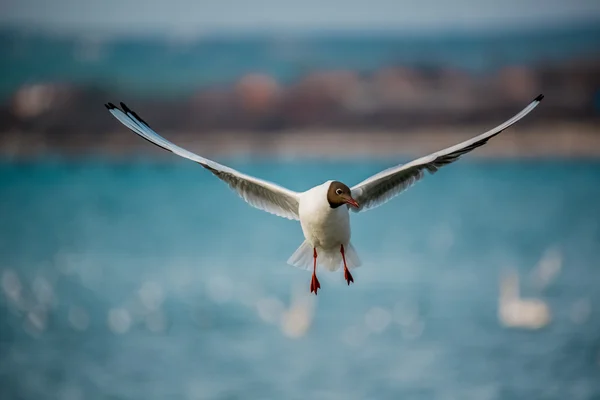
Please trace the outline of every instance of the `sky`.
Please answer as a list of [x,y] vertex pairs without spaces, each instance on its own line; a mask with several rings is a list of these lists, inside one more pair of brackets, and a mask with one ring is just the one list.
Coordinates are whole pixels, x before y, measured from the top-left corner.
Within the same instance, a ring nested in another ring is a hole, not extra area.
[[390,29],[415,32],[464,29],[470,30],[511,29],[530,26],[568,24],[581,20],[600,19],[600,1],[596,0],[343,0],[168,0],[161,1],[125,0],[0,0],[0,26],[13,26],[58,32],[114,34],[158,34],[191,35],[214,32],[238,32],[267,30],[307,32],[317,30],[373,30]]

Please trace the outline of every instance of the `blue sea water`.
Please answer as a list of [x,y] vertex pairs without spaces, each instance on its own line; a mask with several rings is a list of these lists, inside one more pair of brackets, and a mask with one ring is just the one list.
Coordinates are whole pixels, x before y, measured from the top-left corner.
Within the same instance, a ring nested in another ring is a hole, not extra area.
[[22,85],[41,82],[63,82],[106,89],[129,95],[187,96],[206,86],[229,84],[249,73],[264,73],[283,83],[289,83],[313,71],[341,69],[370,73],[384,67],[401,66],[412,68],[455,68],[474,73],[489,73],[508,65],[544,66],[565,60],[597,56],[600,45],[600,26],[597,21],[572,26],[537,28],[528,28],[517,31],[428,33],[419,35],[394,32],[371,32],[319,33],[302,35],[268,34],[214,36],[180,39],[165,37],[128,37],[104,38],[83,35],[75,37],[47,35],[5,28],[0,31],[0,100],[6,100]]
[[[340,273],[319,272],[322,289],[317,297],[308,296],[310,274],[286,265],[285,261],[303,240],[299,224],[250,208],[210,174],[191,163],[75,161],[2,162],[0,170],[0,398],[5,399],[449,399],[592,399],[600,397],[600,196],[600,164],[593,162],[526,161],[487,162],[466,159],[430,176],[385,206],[353,217],[353,242],[364,264],[354,272],[355,285],[347,286]],[[310,161],[292,162],[229,160],[234,167],[301,191],[332,177],[351,184],[391,164],[383,161],[339,162]],[[522,297],[541,298],[551,310],[551,323],[537,330],[506,328],[498,320],[499,281],[509,267],[519,272]],[[288,312],[293,301],[298,312]]]

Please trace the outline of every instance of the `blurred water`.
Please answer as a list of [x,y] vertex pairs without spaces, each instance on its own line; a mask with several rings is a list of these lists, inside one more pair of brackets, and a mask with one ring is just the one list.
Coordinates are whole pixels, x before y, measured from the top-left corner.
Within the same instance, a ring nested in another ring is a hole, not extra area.
[[[467,159],[426,179],[386,206],[353,217],[353,242],[365,265],[354,272],[355,285],[346,286],[341,273],[319,273],[322,288],[317,298],[308,296],[310,274],[284,264],[302,240],[300,225],[249,208],[216,179],[192,163],[157,164],[141,160],[135,163],[75,162],[54,161],[0,164],[0,398],[5,399],[285,399],[398,399],[591,399],[600,397],[600,269],[598,263],[600,255],[600,164],[581,162],[477,162]],[[237,162],[233,166],[301,191],[332,177],[352,184],[390,164],[381,162],[338,163],[314,162]],[[498,320],[499,279],[507,267],[520,272],[522,296],[543,299],[551,310],[552,321],[540,330],[507,329]]]
[[0,65],[4,72],[0,77],[0,99],[6,99],[23,85],[41,82],[65,82],[113,90],[129,95],[133,93],[144,95],[176,96],[193,94],[200,87],[230,83],[249,73],[264,73],[281,82],[290,82],[307,73],[320,70],[339,69],[369,72],[392,65],[414,68],[440,67],[454,68],[477,73],[489,73],[505,66],[524,65],[544,65],[572,58],[596,56],[600,45],[600,29],[597,24],[590,23],[573,26],[529,29],[485,34],[466,33],[414,35],[381,32],[377,33],[361,32],[341,34],[277,35],[214,36],[194,38],[143,37],[109,39],[92,36],[41,35],[33,32],[4,29],[0,31]]

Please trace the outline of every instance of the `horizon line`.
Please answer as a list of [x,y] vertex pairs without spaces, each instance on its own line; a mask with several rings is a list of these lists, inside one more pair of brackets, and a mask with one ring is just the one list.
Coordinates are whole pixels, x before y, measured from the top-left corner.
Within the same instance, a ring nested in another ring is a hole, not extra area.
[[567,31],[583,31],[587,30],[600,31],[600,17],[591,16],[565,21],[538,21],[526,24],[493,24],[462,26],[458,24],[424,28],[389,26],[385,25],[373,26],[320,27],[316,26],[303,28],[268,26],[253,28],[244,27],[234,28],[220,28],[198,29],[191,31],[181,31],[164,29],[144,30],[137,29],[129,30],[112,31],[107,28],[96,28],[84,30],[76,27],[62,28],[43,26],[35,26],[13,22],[0,24],[0,33],[16,33],[30,35],[61,37],[79,36],[85,38],[106,38],[110,39],[143,38],[185,39],[189,40],[207,38],[283,36],[285,38],[302,38],[320,36],[399,36],[423,38],[446,35],[461,36],[477,34],[486,36],[532,34],[539,30],[560,32]]

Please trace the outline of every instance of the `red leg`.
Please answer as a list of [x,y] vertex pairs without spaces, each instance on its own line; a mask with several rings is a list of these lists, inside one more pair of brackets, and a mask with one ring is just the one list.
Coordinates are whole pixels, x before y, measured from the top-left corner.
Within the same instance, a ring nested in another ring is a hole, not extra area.
[[316,272],[317,254],[316,248],[314,248],[314,254],[313,252],[314,261],[313,272],[310,289],[312,294],[312,292],[314,292],[316,296],[317,294],[318,289],[320,289],[320,284],[316,276]]
[[347,283],[349,286],[351,282],[354,282],[352,275],[351,276],[350,272],[347,267],[345,256],[344,246],[342,244],[340,250],[341,252],[344,265],[344,277],[347,282]]

